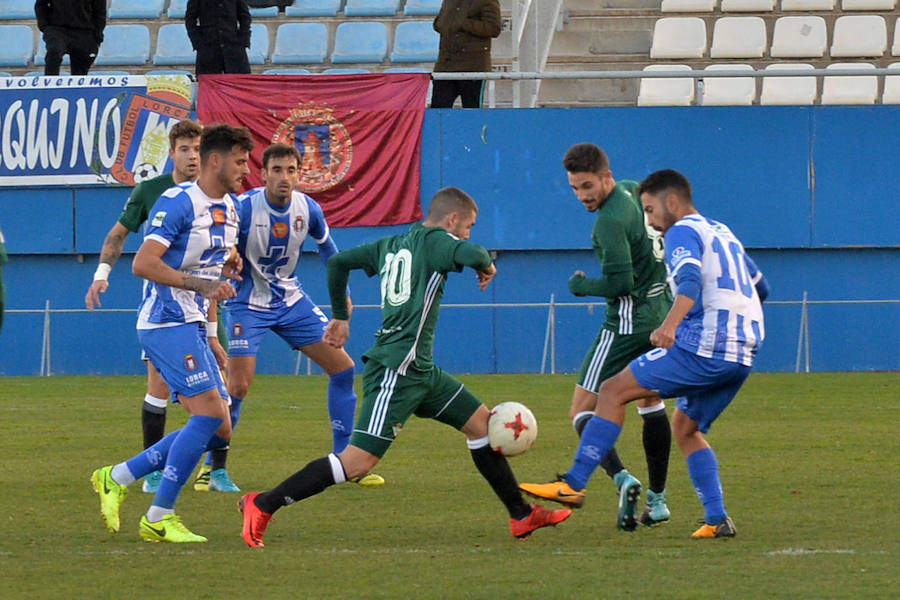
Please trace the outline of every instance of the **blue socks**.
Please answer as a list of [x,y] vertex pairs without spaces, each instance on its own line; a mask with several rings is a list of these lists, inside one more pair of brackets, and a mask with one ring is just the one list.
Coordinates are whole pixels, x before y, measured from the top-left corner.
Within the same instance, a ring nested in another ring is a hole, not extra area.
[[[230,411],[232,430],[233,431],[240,417],[242,403],[244,399],[242,398],[237,398],[233,396],[229,396],[231,399]],[[227,450],[229,445],[228,441],[221,440],[225,443],[216,442],[214,443],[211,442],[207,449],[210,450],[215,450],[222,449]],[[214,454],[210,451],[205,461],[205,465],[212,466],[214,459]],[[224,466],[224,454],[223,452],[222,462],[222,466]]]
[[169,509],[173,508],[178,494],[190,475],[208,444],[224,420],[216,417],[192,415],[183,428],[169,435],[164,440],[174,436],[168,452],[159,489],[151,505]]
[[154,444],[147,448],[142,452],[126,462],[127,468],[136,479],[143,477],[152,472],[163,469],[172,444],[177,436],[178,431],[170,433]]
[[718,473],[718,466],[716,456],[710,447],[697,451],[688,456],[686,460],[690,477],[698,496],[705,510],[705,523],[713,525],[717,525],[728,516],[724,506],[722,490]]
[[352,367],[343,371],[330,376],[328,391],[328,408],[333,434],[333,453],[338,454],[348,445],[353,426],[357,397],[353,389],[354,371]]
[[573,489],[578,490],[584,489],[593,473],[607,453],[613,448],[621,430],[621,426],[595,415],[589,420],[582,433],[581,440],[575,456],[575,461],[573,465],[563,478]]

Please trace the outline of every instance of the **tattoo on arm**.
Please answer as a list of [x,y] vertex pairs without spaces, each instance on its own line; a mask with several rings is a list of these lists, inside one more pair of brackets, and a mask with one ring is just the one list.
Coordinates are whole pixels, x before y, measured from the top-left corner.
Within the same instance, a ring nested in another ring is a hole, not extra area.
[[182,278],[182,288],[200,293],[202,295],[213,292],[218,286],[218,280],[210,280],[202,279],[192,275],[184,275]]
[[101,251],[99,262],[114,265],[122,253],[126,236],[112,232],[107,235]]

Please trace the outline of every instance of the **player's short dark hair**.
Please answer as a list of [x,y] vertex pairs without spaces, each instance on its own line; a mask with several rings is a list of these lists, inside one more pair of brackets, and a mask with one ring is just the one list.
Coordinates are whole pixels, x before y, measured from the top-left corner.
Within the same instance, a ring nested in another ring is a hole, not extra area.
[[587,172],[601,174],[610,168],[608,156],[601,148],[594,144],[589,142],[583,142],[574,145],[568,149],[563,158],[563,163],[567,172],[574,173],[583,173]]
[[302,161],[301,155],[298,149],[294,146],[282,143],[277,143],[269,146],[265,149],[262,155],[262,167],[267,169],[269,160],[291,156],[297,161],[298,168]]
[[191,119],[183,119],[174,125],[169,132],[169,136],[170,148],[174,150],[176,146],[176,140],[179,138],[191,138],[200,137],[202,133],[202,126],[197,122]]
[[242,150],[251,151],[255,145],[249,130],[245,127],[235,127],[227,124],[219,123],[204,127],[201,136],[200,150],[201,162],[205,162],[209,155],[214,152],[228,154],[237,146]]
[[427,219],[433,221],[440,221],[449,214],[469,211],[477,214],[478,210],[477,205],[470,195],[459,188],[450,186],[441,189],[432,197],[429,207]]
[[643,193],[655,195],[665,191],[669,191],[674,193],[685,202],[692,203],[692,192],[691,185],[687,178],[679,172],[671,169],[662,169],[654,172],[647,176],[639,185],[636,191],[639,198]]

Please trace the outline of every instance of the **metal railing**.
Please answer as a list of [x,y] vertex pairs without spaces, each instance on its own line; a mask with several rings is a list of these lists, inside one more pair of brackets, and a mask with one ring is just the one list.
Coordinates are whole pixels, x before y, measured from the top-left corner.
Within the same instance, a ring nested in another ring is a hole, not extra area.
[[[486,303],[448,303],[440,305],[442,309],[502,309],[547,308],[547,317],[541,359],[540,373],[556,374],[556,314],[559,309],[585,307],[589,309],[606,307],[605,302],[556,302],[555,294],[551,294],[548,302]],[[887,304],[900,305],[900,299],[868,300],[863,299],[845,300],[810,300],[805,290],[800,300],[778,301],[766,301],[765,306],[801,306],[798,330],[798,340],[794,372],[801,372],[801,365],[804,372],[810,372],[810,360],[809,307],[815,305],[882,305]],[[91,311],[83,308],[77,309],[53,309],[48,299],[43,309],[7,309],[6,314],[44,314],[43,323],[40,371],[40,376],[52,376],[51,334],[52,328],[51,315],[56,314],[87,313],[137,313],[137,309],[95,309]],[[367,310],[380,309],[380,305],[374,304],[354,305],[354,310]],[[293,374],[300,375],[303,354],[299,352]],[[306,374],[312,374],[312,364],[307,357]],[[330,309],[330,305],[320,305],[321,309]]]

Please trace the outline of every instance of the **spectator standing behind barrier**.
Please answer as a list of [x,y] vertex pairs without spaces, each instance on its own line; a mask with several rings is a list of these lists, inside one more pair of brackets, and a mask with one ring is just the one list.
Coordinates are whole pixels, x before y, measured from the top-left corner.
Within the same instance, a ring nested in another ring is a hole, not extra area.
[[[443,0],[441,8],[432,26],[440,34],[439,53],[433,72],[487,72],[491,70],[491,39],[499,36],[502,31],[499,0]],[[433,85],[431,108],[451,108],[457,97],[461,97],[463,108],[481,108],[485,80],[434,80]]]
[[246,49],[250,47],[251,33],[251,17],[246,0],[188,0],[185,17],[187,31],[193,47],[197,52],[195,74],[251,73]]
[[64,54],[69,54],[70,58],[72,75],[86,75],[97,56],[100,45],[104,38],[103,32],[106,25],[106,0],[36,0],[35,5],[35,15],[46,46],[45,75],[58,75]]

